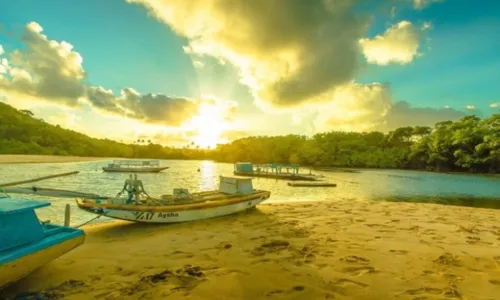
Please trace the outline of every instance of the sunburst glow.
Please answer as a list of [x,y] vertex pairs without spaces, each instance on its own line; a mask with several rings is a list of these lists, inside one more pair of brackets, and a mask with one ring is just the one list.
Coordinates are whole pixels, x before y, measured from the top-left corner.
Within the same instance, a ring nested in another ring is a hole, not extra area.
[[199,114],[193,117],[188,126],[198,134],[193,139],[194,143],[202,148],[210,148],[215,147],[219,143],[223,143],[224,141],[221,137],[223,132],[231,128],[231,125],[220,112],[219,108],[215,105],[203,104],[200,108]]

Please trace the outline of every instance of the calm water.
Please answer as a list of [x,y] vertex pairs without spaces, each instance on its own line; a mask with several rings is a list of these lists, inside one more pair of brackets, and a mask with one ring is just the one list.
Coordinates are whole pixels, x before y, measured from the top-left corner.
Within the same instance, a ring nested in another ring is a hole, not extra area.
[[[358,173],[313,171],[313,174],[323,175],[326,181],[338,183],[336,188],[319,188],[289,187],[286,180],[265,179],[259,178],[254,179],[254,188],[272,191],[271,198],[266,202],[315,201],[335,201],[340,199],[406,201],[450,203],[464,205],[500,208],[500,178],[482,176],[441,174],[412,171],[386,170],[362,170]],[[120,191],[128,175],[127,173],[104,173],[101,168],[108,161],[47,164],[8,164],[0,165],[0,183],[16,181],[65,172],[80,171],[77,175],[51,179],[20,186],[34,186],[63,189],[113,196]],[[195,191],[217,189],[219,175],[232,175],[234,165],[207,161],[194,161],[162,160],[162,164],[171,168],[158,174],[140,174],[139,178],[143,181],[146,191],[152,196],[172,193],[172,189],[180,187]],[[50,219],[54,223],[63,223],[64,208],[67,203],[72,204],[72,225],[81,224],[95,216],[78,209],[74,203],[74,199],[58,198],[50,198],[26,195],[18,195],[22,198],[47,199],[53,203],[50,207],[36,210],[42,220]],[[306,168],[303,172],[309,172]]]

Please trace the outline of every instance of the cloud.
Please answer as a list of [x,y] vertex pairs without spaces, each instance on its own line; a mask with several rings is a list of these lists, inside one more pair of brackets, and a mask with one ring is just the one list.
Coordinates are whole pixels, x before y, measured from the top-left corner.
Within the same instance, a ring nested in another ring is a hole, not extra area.
[[229,142],[234,140],[239,139],[250,136],[251,134],[247,132],[238,130],[228,130],[221,134],[221,140],[225,140],[229,141]]
[[82,129],[81,126],[76,122],[81,120],[81,118],[76,116],[75,114],[67,112],[61,112],[52,115],[46,119],[47,122],[52,124],[54,125],[58,125],[64,128],[68,128],[76,131],[80,131]]
[[467,105],[464,107],[468,110],[476,110],[476,107],[473,105]]
[[0,45],[0,55],[3,55],[5,52],[2,45]]
[[168,1],[153,0],[127,0],[127,2],[143,4],[155,16],[167,24],[178,34],[188,38],[189,44],[186,51],[195,57],[207,55],[231,63],[239,69],[242,82],[250,87],[258,104],[264,102],[276,107],[288,107],[330,100],[332,92],[335,88],[350,83],[358,69],[359,40],[367,30],[370,19],[367,15],[356,14],[354,7],[357,1],[349,0],[334,1],[330,0],[303,1],[299,0],[280,1],[254,0],[249,6],[248,1],[219,0]]
[[377,128],[378,130],[387,131],[395,129],[399,127],[408,126],[432,126],[436,123],[449,120],[456,121],[468,114],[461,111],[450,108],[411,107],[411,105],[403,100],[394,104],[388,113],[385,117],[385,124]]
[[185,146],[191,143],[195,134],[195,133],[187,131],[182,131],[178,132],[160,132],[150,137],[143,138],[146,140],[151,140],[155,143],[162,145],[175,146]]
[[412,0],[413,2],[413,7],[416,9],[420,9],[418,10],[428,7],[430,4],[435,3],[436,3],[444,1],[445,0]]
[[0,89],[16,94],[20,94],[37,98],[48,99],[62,103],[68,106],[77,106],[78,97],[84,96],[85,90],[81,82],[86,76],[82,66],[82,58],[79,53],[72,50],[73,46],[66,42],[59,42],[52,40],[48,40],[46,35],[42,34],[43,29],[38,23],[32,22],[25,27],[24,32],[21,37],[21,41],[25,46],[25,50],[15,50],[11,55],[10,63],[16,67],[9,67],[9,76],[5,77],[0,80]]
[[172,98],[162,94],[146,94],[142,95],[133,89],[129,88],[123,89],[120,96],[116,97],[111,90],[107,90],[102,87],[89,87],[87,92],[89,100],[92,106],[105,112],[124,116],[142,121],[146,123],[157,124],[162,124],[170,126],[179,126],[181,125],[199,112],[199,107],[202,102],[209,101],[205,99],[195,100],[191,100],[184,98]]
[[334,96],[334,100],[330,103],[316,106],[314,110],[310,113],[308,117],[303,118],[304,122],[313,121],[317,132],[332,131],[378,131],[387,132],[403,126],[432,126],[438,122],[450,120],[454,121],[458,120],[467,114],[463,112],[449,107],[444,108],[412,107],[408,102],[402,101],[395,101],[392,97],[389,84],[374,83],[366,85],[352,83],[338,90]]
[[420,55],[418,51],[422,37],[422,31],[430,28],[430,23],[424,23],[424,26],[419,30],[410,22],[406,21],[402,21],[387,29],[383,35],[378,35],[372,39],[364,38],[359,41],[364,55],[369,63],[372,63],[380,65],[386,65],[390,63],[409,64],[416,56]]
[[316,117],[314,122],[314,126],[319,132],[332,130],[347,131],[369,131],[382,124],[386,115],[389,111],[393,103],[388,84],[375,83],[366,85],[351,83],[336,91],[332,102],[317,108]]
[[500,107],[500,102],[495,102],[497,103],[493,103],[489,105],[491,109],[492,108],[496,108]]
[[[173,126],[179,126],[188,121],[197,114],[204,103],[221,106],[220,112],[226,113],[225,117],[232,113],[235,107],[232,101],[227,101],[203,97],[199,99],[190,99],[179,97],[171,97],[161,94],[141,94],[132,88],[122,89],[119,96],[114,95],[113,91],[100,86],[93,86],[84,82],[86,75],[82,65],[82,56],[74,50],[72,45],[64,41],[60,42],[48,39],[46,35],[42,34],[43,29],[38,23],[32,22],[27,24],[20,40],[25,46],[23,50],[15,50],[10,55],[10,61],[4,57],[0,57],[0,93],[10,99],[9,103],[20,106],[19,101],[30,102],[43,101],[68,107],[81,107],[85,102],[102,113],[117,115],[141,121],[145,123]],[[4,50],[1,48],[2,55]]]

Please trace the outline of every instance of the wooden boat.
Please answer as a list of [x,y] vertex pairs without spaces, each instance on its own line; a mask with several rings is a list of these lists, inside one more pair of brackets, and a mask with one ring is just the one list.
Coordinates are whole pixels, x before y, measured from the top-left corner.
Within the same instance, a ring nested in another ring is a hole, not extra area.
[[115,160],[106,167],[102,167],[103,171],[108,172],[126,172],[131,173],[129,172],[140,173],[156,173],[160,172],[169,168],[170,167],[160,167],[160,160]]
[[264,178],[281,179],[288,180],[315,181],[317,180],[317,176],[310,174],[299,174],[299,165],[291,165],[269,164],[264,164],[254,165],[251,163],[240,163],[235,163],[233,174],[239,176],[259,177]]
[[50,206],[49,202],[20,199],[7,197],[2,197],[0,203],[0,288],[16,281],[29,274],[36,269],[66,253],[84,242],[85,235],[83,230],[39,221],[34,210],[38,208]]
[[126,181],[124,188],[129,194],[128,199],[121,199],[118,194],[117,197],[105,200],[101,199],[85,199],[77,198],[76,201],[79,208],[98,215],[130,221],[156,223],[173,223],[207,219],[237,213],[256,206],[270,197],[270,191],[253,190],[252,178],[220,177],[219,190],[191,193],[186,189],[174,189],[173,195],[164,195],[159,198],[152,198],[145,192],[141,181],[136,179],[130,179]]

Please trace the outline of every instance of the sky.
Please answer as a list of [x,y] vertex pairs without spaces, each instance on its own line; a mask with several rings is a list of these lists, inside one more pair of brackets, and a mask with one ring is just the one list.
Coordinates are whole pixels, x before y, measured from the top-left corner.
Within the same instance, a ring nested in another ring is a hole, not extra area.
[[28,109],[47,122],[97,137],[129,142],[141,138],[166,145],[181,146],[193,143],[202,147],[209,147],[249,135],[313,134],[328,131],[389,131],[402,126],[431,126],[439,121],[456,120],[471,113],[485,118],[500,111],[500,54],[500,0],[482,0],[480,5],[471,5],[470,1],[432,0],[198,0],[184,1],[162,0],[52,1],[18,0],[0,2],[0,100],[20,109]]

